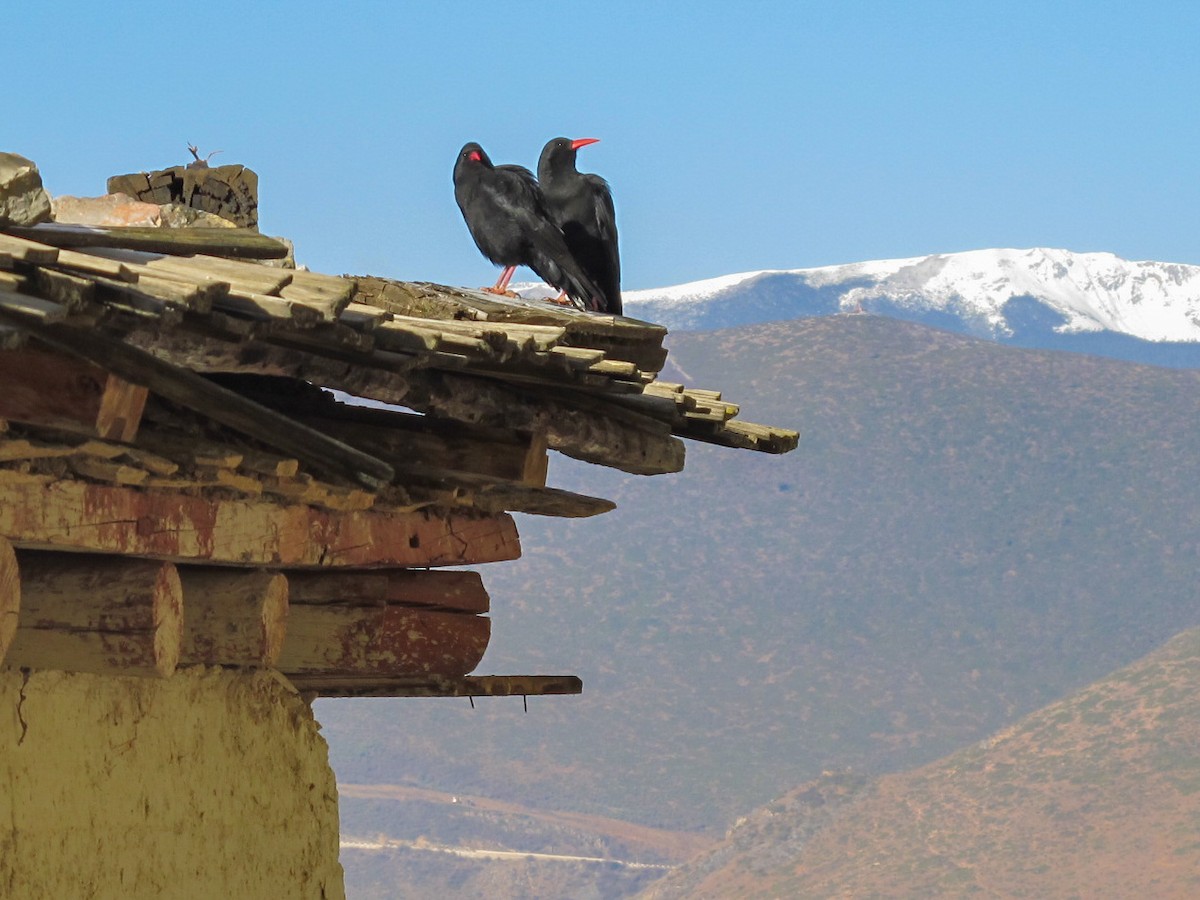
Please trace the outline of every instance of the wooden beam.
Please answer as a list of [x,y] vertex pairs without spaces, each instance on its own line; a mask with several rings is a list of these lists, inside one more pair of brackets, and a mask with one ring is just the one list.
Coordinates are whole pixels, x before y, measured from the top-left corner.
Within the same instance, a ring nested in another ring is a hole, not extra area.
[[110,372],[106,378],[97,414],[95,428],[97,435],[101,438],[131,443],[135,440],[149,392],[147,388],[129,382]]
[[303,693],[321,697],[495,697],[581,694],[583,686],[581,679],[573,675],[494,675],[429,678],[355,676],[317,674],[289,676],[297,688]]
[[275,665],[284,644],[288,611],[288,581],[282,574],[259,570],[240,570],[228,568],[181,566],[179,570],[183,591],[185,611],[180,666],[209,665],[255,667],[270,667]]
[[187,369],[180,368],[98,331],[87,331],[67,326],[39,323],[29,317],[0,310],[0,316],[30,331],[46,344],[92,362],[171,401],[197,411],[213,420],[264,442],[321,470],[342,476],[374,489],[392,481],[395,472],[386,463],[232,392]]
[[18,552],[22,607],[16,635],[4,660],[9,668],[53,669],[111,675],[155,675],[166,677],[174,672],[179,658],[182,629],[182,588],[175,566],[167,562],[106,556]]
[[18,626],[21,590],[18,561],[11,544],[0,537],[0,664],[3,664],[7,651],[15,636]]
[[405,569],[367,571],[287,572],[289,591],[294,603],[305,604],[393,605],[477,614],[488,612],[490,607],[489,596],[478,573],[471,571],[428,571]]
[[669,425],[612,404],[579,409],[582,394],[547,390],[541,393],[505,385],[489,379],[446,372],[408,370],[403,372],[370,367],[359,362],[295,353],[256,341],[239,344],[205,339],[197,334],[178,331],[162,333],[139,329],[128,334],[129,342],[159,357],[203,372],[256,374],[300,378],[310,382],[475,426],[492,426],[545,434],[549,448],[573,457],[639,474],[657,474],[680,471],[684,461],[684,443],[671,435]]
[[[177,255],[209,254],[216,256],[245,259],[279,259],[288,256],[288,247],[281,242],[248,229],[199,227],[178,229],[149,227],[85,226],[47,223],[30,227],[9,226],[5,229],[9,234],[56,248],[104,247],[129,249]],[[26,249],[26,260],[31,251]]]
[[88,435],[95,435],[109,373],[101,367],[39,347],[26,346],[16,350],[0,352],[0,382],[4,383],[0,395],[0,417],[14,421],[49,426]]
[[427,567],[470,565],[519,558],[520,545],[513,519],[507,515],[484,516],[430,509],[398,514],[373,510],[337,512],[300,505],[282,505],[270,499],[215,499],[178,493],[65,480],[44,484],[33,478],[6,484],[0,510],[0,535],[20,548],[67,549],[142,556],[182,562],[207,562],[230,565],[318,568],[369,566]]
[[435,676],[459,677],[468,673],[482,660],[490,634],[490,620],[482,616],[396,606],[356,606],[291,603],[287,637],[277,665],[288,677],[313,675],[390,676],[426,677]]

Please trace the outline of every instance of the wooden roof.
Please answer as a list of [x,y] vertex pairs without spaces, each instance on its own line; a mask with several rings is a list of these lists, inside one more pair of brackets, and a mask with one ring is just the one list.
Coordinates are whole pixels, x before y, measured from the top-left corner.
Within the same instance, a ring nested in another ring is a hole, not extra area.
[[[642,475],[678,471],[684,464],[683,438],[774,454],[795,448],[796,432],[743,422],[720,393],[659,381],[666,329],[650,323],[439,285],[319,274],[260,262],[286,255],[286,245],[245,229],[86,228],[49,224],[0,232],[0,537],[15,549],[15,569],[39,573],[31,595],[52,606],[56,565],[45,565],[47,550],[93,554],[95,570],[128,592],[128,580],[108,573],[114,558],[148,560],[159,566],[138,576],[158,586],[154,609],[183,605],[180,648],[144,647],[141,659],[98,651],[106,666],[163,673],[183,662],[277,665],[301,686],[323,693],[443,695],[565,690],[577,683],[561,678],[509,682],[467,677],[487,645],[486,595],[480,583],[471,603],[442,602],[449,581],[405,575],[413,569],[511,559],[520,554],[510,511],[584,517],[613,508],[609,502],[546,485],[548,450]],[[263,643],[214,649],[212,635],[188,634],[188,611],[224,597],[210,615],[227,624],[239,602],[257,610],[248,629],[285,628],[264,619],[270,593],[261,573],[284,577],[291,587],[286,640],[270,652]],[[7,665],[25,664],[34,624],[22,613],[19,627],[0,625],[0,659],[10,643]],[[345,579],[316,588],[307,573],[346,574],[393,573],[404,590]],[[350,658],[348,647],[366,628],[374,662]],[[423,633],[420,653],[401,647],[403,630]],[[214,568],[226,579],[220,591],[199,575]],[[164,566],[183,574],[176,597]],[[153,626],[144,641],[163,643]]]

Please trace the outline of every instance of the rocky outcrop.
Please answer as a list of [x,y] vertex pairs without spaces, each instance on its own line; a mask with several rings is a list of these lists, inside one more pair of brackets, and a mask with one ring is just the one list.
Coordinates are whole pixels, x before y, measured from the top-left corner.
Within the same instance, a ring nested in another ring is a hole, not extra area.
[[40,174],[35,164],[27,158],[14,153],[0,152],[0,225],[32,225],[48,220],[51,212],[50,197],[43,187]]

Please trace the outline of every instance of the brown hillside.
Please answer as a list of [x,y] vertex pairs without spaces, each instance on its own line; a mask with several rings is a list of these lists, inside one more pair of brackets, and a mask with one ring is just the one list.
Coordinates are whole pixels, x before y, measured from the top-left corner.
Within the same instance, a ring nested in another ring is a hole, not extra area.
[[660,900],[675,897],[1097,897],[1193,898],[1200,895],[1200,629],[1183,632],[1146,658],[1028,717],[983,743],[912,772],[884,777],[829,815],[831,821],[786,860],[772,859],[772,850],[804,828],[802,797],[829,790],[830,779],[795,791],[733,830],[729,840],[746,848],[740,853],[713,851],[723,861],[703,878],[694,877],[705,861],[672,876],[645,895]]

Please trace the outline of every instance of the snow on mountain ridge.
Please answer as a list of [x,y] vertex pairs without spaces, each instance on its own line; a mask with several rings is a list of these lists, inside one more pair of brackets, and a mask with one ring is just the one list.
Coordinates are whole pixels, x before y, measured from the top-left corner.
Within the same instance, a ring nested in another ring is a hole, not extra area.
[[[794,293],[817,290],[841,311],[852,311],[882,300],[910,310],[947,313],[980,322],[998,336],[1011,334],[1004,307],[1013,298],[1031,297],[1060,315],[1065,321],[1054,329],[1058,333],[1113,331],[1152,341],[1200,341],[1200,266],[1146,261],[1128,261],[1109,253],[1079,253],[1056,249],[990,249],[804,269],[746,272],[658,289],[624,292],[626,314],[662,322],[676,328],[721,326],[712,323],[736,312],[737,321],[787,318],[787,283],[794,283]],[[749,308],[755,285],[772,284],[771,300],[761,317]]]

